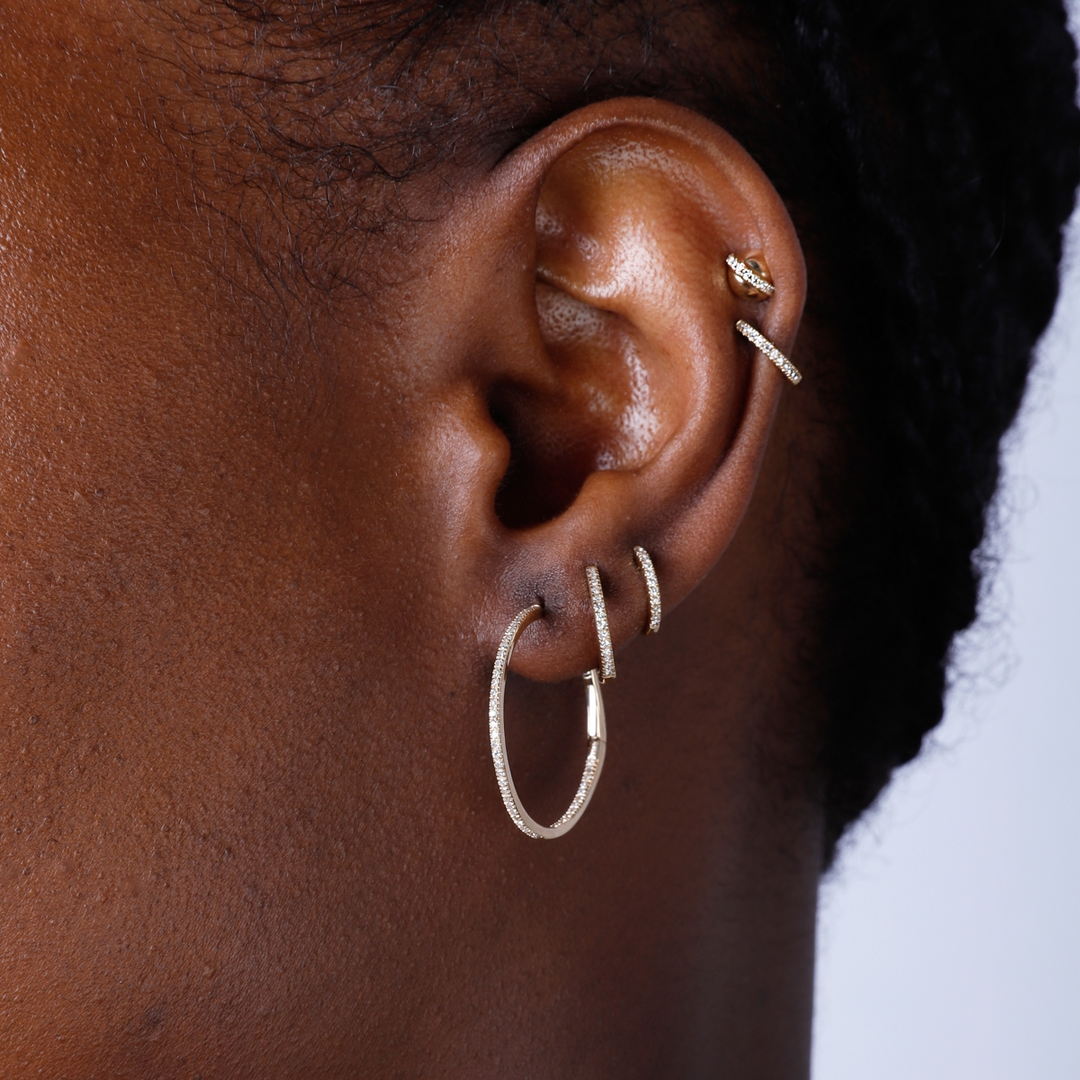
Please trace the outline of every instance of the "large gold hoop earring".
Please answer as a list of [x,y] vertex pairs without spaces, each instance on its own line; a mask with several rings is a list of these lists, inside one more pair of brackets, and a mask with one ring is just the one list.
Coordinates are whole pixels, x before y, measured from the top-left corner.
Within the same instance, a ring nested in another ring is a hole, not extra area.
[[542,826],[532,818],[524,808],[514,785],[505,746],[505,691],[508,668],[517,640],[525,628],[541,616],[543,610],[537,603],[521,611],[506,629],[498,650],[492,675],[489,699],[489,735],[494,766],[499,789],[507,813],[521,832],[534,839],[555,839],[564,835],[577,823],[590,801],[601,772],[606,752],[606,722],[600,683],[600,671],[594,669],[586,673],[588,755],[579,786],[569,806],[562,816],[549,827]]

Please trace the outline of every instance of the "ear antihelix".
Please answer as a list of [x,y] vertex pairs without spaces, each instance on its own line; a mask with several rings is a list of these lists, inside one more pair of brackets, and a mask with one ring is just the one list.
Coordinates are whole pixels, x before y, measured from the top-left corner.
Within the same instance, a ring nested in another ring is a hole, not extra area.
[[737,320],[735,329],[748,340],[773,363],[793,385],[798,385],[802,380],[802,375],[786,356],[767,338],[745,320]]
[[634,549],[634,559],[644,578],[647,592],[647,618],[644,634],[654,634],[658,632],[661,620],[661,596],[659,583],[653,562],[649,553],[644,547],[637,545]]

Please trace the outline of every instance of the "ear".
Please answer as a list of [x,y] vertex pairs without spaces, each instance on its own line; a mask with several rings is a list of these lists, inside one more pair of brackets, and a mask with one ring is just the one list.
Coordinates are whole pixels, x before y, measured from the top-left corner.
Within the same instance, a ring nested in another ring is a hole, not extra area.
[[[635,544],[647,548],[659,574],[665,614],[697,584],[728,546],[750,501],[780,395],[788,384],[776,366],[736,331],[736,320],[747,320],[786,354],[793,350],[805,295],[805,267],[797,236],[777,191],[747,153],[724,131],[693,112],[655,100],[621,99],[582,109],[542,131],[514,153],[451,210],[453,251],[431,284],[453,308],[456,330],[444,340],[457,356],[450,373],[460,432],[472,442],[468,474],[453,477],[458,522],[455,563],[480,611],[478,633],[492,655],[507,623],[526,605],[540,601],[545,615],[525,631],[514,656],[514,668],[532,679],[563,679],[598,665],[598,646],[584,568],[599,567],[616,649],[642,630],[646,620],[646,586],[632,556]],[[765,299],[731,286],[725,259],[731,253],[767,265],[776,293]]]

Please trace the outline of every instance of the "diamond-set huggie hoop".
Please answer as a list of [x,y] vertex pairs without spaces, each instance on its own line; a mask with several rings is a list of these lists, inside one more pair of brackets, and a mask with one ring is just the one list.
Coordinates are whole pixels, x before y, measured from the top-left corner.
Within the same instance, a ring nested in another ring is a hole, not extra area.
[[658,632],[661,620],[661,599],[658,578],[651,558],[648,552],[644,547],[638,545],[633,548],[635,561],[645,580],[647,592],[647,621],[643,632],[648,635]]
[[744,320],[737,320],[735,329],[746,338],[761,352],[772,361],[775,365],[793,385],[798,385],[802,379],[802,375],[786,356],[773,343],[750,324]]

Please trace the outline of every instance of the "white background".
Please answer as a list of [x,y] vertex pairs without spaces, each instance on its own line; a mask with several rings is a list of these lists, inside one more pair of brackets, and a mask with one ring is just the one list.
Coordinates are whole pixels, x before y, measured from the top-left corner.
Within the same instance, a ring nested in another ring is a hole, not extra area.
[[1040,347],[1040,361],[1018,429],[1009,438],[996,549],[1003,559],[980,623],[962,642],[959,679],[933,746],[899,775],[875,811],[858,826],[821,896],[813,1080],[1080,1080],[1080,217],[1072,223],[1065,285],[1054,322]]

